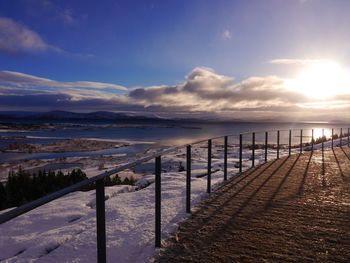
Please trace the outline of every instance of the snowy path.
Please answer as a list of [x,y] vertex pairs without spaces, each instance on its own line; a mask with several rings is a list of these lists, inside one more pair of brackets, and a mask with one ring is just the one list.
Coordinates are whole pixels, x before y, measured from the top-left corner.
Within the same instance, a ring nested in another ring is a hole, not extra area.
[[310,152],[300,155],[295,155],[265,164],[231,181],[201,204],[199,209],[188,219],[181,223],[179,228],[161,251],[161,255],[157,262],[235,262],[276,262],[349,262],[350,257],[349,220],[350,208],[349,204],[350,196],[350,148],[344,146],[344,150],[337,148],[333,151],[329,150],[325,152],[324,166],[322,162],[322,155],[320,151]]

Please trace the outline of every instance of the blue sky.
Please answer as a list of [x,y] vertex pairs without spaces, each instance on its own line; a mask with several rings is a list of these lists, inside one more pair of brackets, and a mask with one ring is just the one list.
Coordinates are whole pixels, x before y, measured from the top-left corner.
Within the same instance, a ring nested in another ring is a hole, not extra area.
[[[95,97],[101,96],[105,99],[111,94],[129,97],[118,97],[115,109],[111,106],[107,110],[121,110],[126,108],[139,111],[168,106],[156,101],[151,102],[144,98],[126,102],[135,88],[145,89],[160,88],[183,85],[191,74],[201,69],[232,80],[229,86],[236,86],[236,92],[244,81],[254,77],[259,77],[266,81],[272,76],[282,79],[295,77],[306,61],[327,60],[335,61],[343,67],[348,68],[350,57],[350,17],[347,12],[350,8],[350,1],[342,0],[330,0],[204,1],[126,1],[104,0],[98,1],[76,0],[72,1],[54,0],[0,0],[0,68],[3,77],[0,81],[4,90],[0,98],[6,107],[18,110],[22,107],[9,104],[15,97],[6,98],[6,96],[23,96],[18,88],[26,89],[26,96],[33,77],[39,77],[62,83],[57,86],[43,82],[30,88],[33,100],[39,96],[62,92],[69,83],[86,81],[90,82],[89,87],[79,87],[75,84],[63,93],[72,101],[83,100],[87,89],[95,91]],[[243,111],[252,111],[252,107],[237,106],[234,110],[226,107],[213,107],[210,112]],[[91,86],[92,82],[104,83],[124,87],[120,89],[113,87],[96,88]],[[193,112],[203,112],[201,107],[192,107],[188,104],[186,110]],[[255,110],[268,112],[272,116],[274,110],[265,110],[260,106]],[[19,73],[27,75],[18,84]],[[99,109],[98,105],[92,105],[91,110]],[[85,94],[77,94],[79,90],[85,90]],[[15,83],[11,74],[17,74]],[[299,103],[312,103],[304,99]],[[52,109],[61,108],[57,103]],[[31,106],[22,110],[36,109]],[[265,101],[267,105],[271,108],[271,102]],[[169,111],[178,111],[170,106]],[[76,109],[67,105],[65,109]],[[197,99],[193,98],[192,103],[196,104]],[[51,108],[48,106],[37,111]]]

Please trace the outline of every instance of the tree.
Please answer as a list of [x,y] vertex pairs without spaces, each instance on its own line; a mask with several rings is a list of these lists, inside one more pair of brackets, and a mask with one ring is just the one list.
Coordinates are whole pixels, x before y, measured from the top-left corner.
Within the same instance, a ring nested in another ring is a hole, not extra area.
[[56,173],[53,171],[45,172],[47,171],[38,171],[38,176],[29,172],[24,170],[20,167],[16,173],[10,170],[5,187],[1,182],[0,187],[0,209],[4,209],[10,207],[18,206],[30,201],[37,199],[47,194],[58,190],[83,180],[87,178],[85,173],[79,169],[65,175],[60,171]]
[[0,182],[0,210],[4,209],[5,207],[6,209],[6,201],[7,203],[6,196],[6,190],[2,182]]

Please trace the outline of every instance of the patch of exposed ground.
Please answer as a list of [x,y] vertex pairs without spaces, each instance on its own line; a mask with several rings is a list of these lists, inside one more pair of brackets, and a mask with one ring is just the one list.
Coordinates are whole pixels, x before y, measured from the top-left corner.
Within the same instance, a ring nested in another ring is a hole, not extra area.
[[236,177],[230,181],[199,206],[189,219],[180,224],[178,231],[168,240],[164,242],[157,262],[350,262],[350,148],[344,147],[326,151],[323,158],[321,151],[310,152],[299,155],[295,155],[267,163]]

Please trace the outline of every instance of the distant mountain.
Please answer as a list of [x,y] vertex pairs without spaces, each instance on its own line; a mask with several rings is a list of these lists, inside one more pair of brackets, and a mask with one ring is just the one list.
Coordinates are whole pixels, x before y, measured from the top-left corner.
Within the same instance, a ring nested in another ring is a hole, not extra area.
[[124,114],[118,113],[106,112],[98,111],[100,112],[83,113],[79,113],[64,111],[50,111],[52,112],[40,113],[30,117],[33,117],[41,119],[76,119],[97,120],[106,120],[123,119],[128,118],[128,116]]
[[140,116],[122,113],[116,113],[112,112],[100,111],[88,113],[80,113],[65,111],[52,111],[48,112],[0,112],[0,119],[12,119],[19,120],[23,119],[30,120],[43,120],[47,121],[54,120],[79,120],[110,121],[170,121],[170,119],[159,118],[154,116],[150,117],[144,116]]
[[[0,120],[6,120],[6,122],[16,121],[17,122],[22,122],[22,120],[35,122],[36,121],[54,122],[91,121],[118,122],[127,123],[163,123],[167,124],[178,123],[184,124],[207,123],[278,123],[284,122],[291,123],[306,123],[300,120],[295,120],[267,119],[269,118],[261,119],[253,119],[225,118],[220,118],[220,116],[192,116],[172,117],[174,118],[158,116],[157,114],[139,115],[132,113],[120,113],[104,111],[99,111],[87,113],[82,113],[66,111],[33,112],[20,112],[9,111],[5,112],[0,112]],[[335,120],[331,123],[342,123],[341,121]]]

